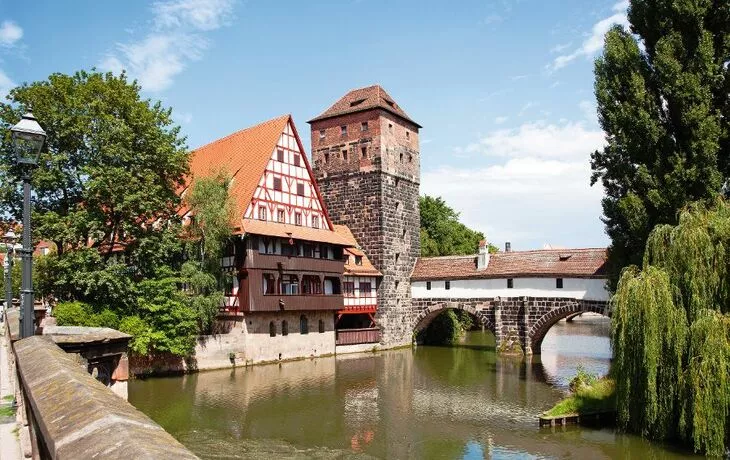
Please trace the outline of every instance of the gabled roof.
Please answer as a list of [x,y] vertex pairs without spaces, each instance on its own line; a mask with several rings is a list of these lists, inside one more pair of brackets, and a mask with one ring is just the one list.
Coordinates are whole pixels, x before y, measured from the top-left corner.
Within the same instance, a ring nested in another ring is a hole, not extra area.
[[[239,131],[191,151],[190,176],[187,181],[186,188],[198,177],[204,177],[213,175],[224,170],[233,179],[230,192],[236,204],[236,225],[240,227],[240,221],[250,202],[280,137],[291,117],[287,114],[248,128]],[[181,215],[188,210],[184,209]]]
[[373,85],[368,87],[351,90],[320,115],[310,120],[309,123],[351,113],[355,113],[372,109],[379,108],[389,112],[421,128],[421,126],[409,117],[405,112],[385,90],[379,85]]
[[296,240],[301,240],[328,243],[343,246],[350,246],[351,243],[336,232],[325,229],[319,229],[289,224],[253,219],[242,219],[242,228],[243,232],[252,234],[284,238],[292,238]]
[[477,257],[472,255],[466,256],[455,256],[419,258],[416,263],[411,278],[414,281],[468,279],[535,277],[605,278],[606,248],[587,248],[585,249],[568,249],[499,252],[491,255],[487,268],[483,270],[477,270]]
[[[382,276],[382,273],[376,269],[362,249],[348,227],[345,225],[339,225],[335,224],[334,227],[335,232],[348,242],[350,247],[345,249],[346,253],[352,256],[346,261],[344,275],[366,276]],[[355,257],[362,257],[362,262],[360,266],[355,263]]]

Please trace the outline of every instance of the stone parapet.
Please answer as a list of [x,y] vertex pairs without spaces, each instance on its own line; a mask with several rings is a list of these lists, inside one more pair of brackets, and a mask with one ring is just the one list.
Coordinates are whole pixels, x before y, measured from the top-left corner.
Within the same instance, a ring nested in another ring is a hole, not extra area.
[[148,417],[124,400],[116,396],[87,372],[72,355],[65,352],[48,337],[34,336],[15,342],[13,346],[24,399],[24,405],[30,423],[34,448],[40,458],[65,459],[97,458],[116,459],[153,459],[164,458],[190,459],[198,458]]

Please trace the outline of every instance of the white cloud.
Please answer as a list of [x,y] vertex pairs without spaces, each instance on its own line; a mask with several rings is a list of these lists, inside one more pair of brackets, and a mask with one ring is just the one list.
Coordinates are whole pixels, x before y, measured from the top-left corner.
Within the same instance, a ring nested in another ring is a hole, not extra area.
[[508,119],[508,117],[506,116],[499,116],[495,118],[494,122],[497,124],[501,124],[505,123]]
[[573,158],[584,156],[605,142],[604,133],[597,129],[588,129],[582,122],[565,122],[557,124],[550,124],[539,121],[524,124],[516,128],[497,130],[490,133],[466,147],[466,152],[479,152],[492,157]]
[[576,59],[583,56],[589,57],[593,56],[602,49],[605,35],[614,24],[618,24],[628,28],[629,26],[626,11],[629,5],[629,1],[625,0],[615,4],[612,8],[613,14],[610,16],[601,20],[593,25],[591,32],[587,39],[576,49],[571,53],[557,56],[549,66],[548,64],[548,70],[554,71],[564,67]]
[[14,22],[7,20],[0,23],[0,45],[6,47],[12,47],[22,38],[23,34],[23,29]]
[[540,248],[545,242],[565,246],[593,246],[607,244],[600,219],[602,190],[600,186],[590,187],[589,153],[605,145],[604,135],[599,129],[587,129],[582,123],[562,121],[558,125],[539,122],[526,123],[515,129],[493,131],[461,150],[490,157],[496,163],[482,168],[446,166],[424,171],[421,183],[421,193],[442,197],[461,214],[462,220],[469,226],[484,232],[489,240],[501,246],[504,241],[511,241],[516,249]]
[[10,90],[17,85],[0,69],[0,99],[4,99]]
[[185,124],[189,124],[192,122],[193,118],[193,114],[189,112],[177,112],[174,116],[174,117],[178,123]]
[[583,100],[579,103],[579,107],[586,119],[587,120],[592,123],[597,123],[597,109],[595,103],[592,101],[587,100]]
[[209,43],[202,33],[217,29],[227,24],[231,18],[234,0],[169,0],[154,3],[152,9],[154,13],[152,30],[142,39],[134,42],[117,44],[117,49],[105,57],[99,64],[100,68],[117,73],[124,69],[137,79],[143,88],[148,91],[161,91],[172,85],[175,76],[182,72],[189,63],[200,59]]
[[522,107],[518,113],[519,117],[523,115],[530,109],[537,106],[538,104],[534,102],[530,101],[525,104]]
[[569,43],[555,45],[552,49],[551,47],[550,53],[554,54],[563,52],[564,51],[569,48],[572,44],[572,42],[567,42]]

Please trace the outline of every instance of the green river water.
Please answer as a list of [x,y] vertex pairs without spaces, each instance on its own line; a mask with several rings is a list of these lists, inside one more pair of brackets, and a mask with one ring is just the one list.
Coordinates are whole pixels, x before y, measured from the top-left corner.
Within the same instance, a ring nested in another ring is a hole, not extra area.
[[635,436],[617,433],[611,428],[597,429],[573,427],[538,428],[537,416],[564,396],[568,382],[579,364],[594,373],[605,374],[611,358],[608,319],[588,316],[570,323],[560,322],[552,328],[542,344],[542,354],[525,361],[496,356],[493,335],[488,332],[470,331],[462,344],[452,347],[418,347],[368,354],[350,355],[201,373],[184,376],[131,381],[129,389],[129,400],[202,458],[380,458],[405,459],[560,458],[597,459],[609,458],[650,459],[689,458],[689,453],[667,446],[651,443]]

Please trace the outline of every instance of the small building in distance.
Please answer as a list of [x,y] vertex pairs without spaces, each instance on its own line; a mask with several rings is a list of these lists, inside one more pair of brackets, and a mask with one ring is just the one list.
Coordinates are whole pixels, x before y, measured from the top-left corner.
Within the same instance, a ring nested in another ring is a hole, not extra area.
[[522,251],[511,251],[508,246],[504,252],[488,254],[486,241],[481,241],[478,255],[435,257],[418,258],[411,279],[411,294],[414,299],[437,298],[460,299],[486,299],[524,297],[539,298],[567,298],[584,300],[607,301],[610,295],[606,287],[606,277],[605,270],[606,248],[549,249]]

